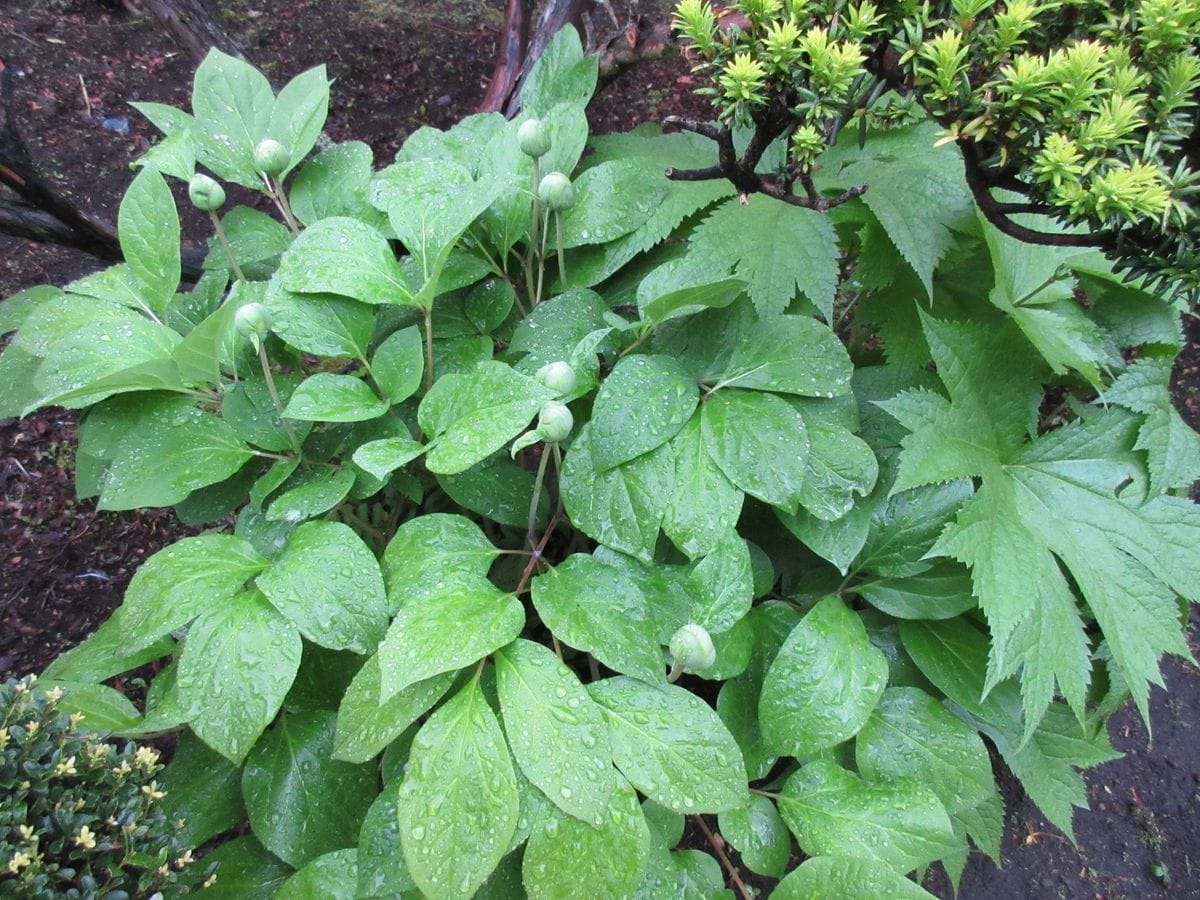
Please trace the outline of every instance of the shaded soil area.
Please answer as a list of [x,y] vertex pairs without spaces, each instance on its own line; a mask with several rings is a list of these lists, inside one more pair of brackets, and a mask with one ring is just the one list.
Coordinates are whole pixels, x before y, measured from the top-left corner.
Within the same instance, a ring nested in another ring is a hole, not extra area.
[[[1200,897],[1200,671],[1172,658],[1163,665],[1169,693],[1154,692],[1152,741],[1132,708],[1123,709],[1111,722],[1112,741],[1127,755],[1088,774],[1092,811],[1076,815],[1077,846],[1045,822],[1006,773],[1001,774],[1010,808],[1004,848],[1005,866],[999,870],[977,853],[969,863],[960,894],[968,898]],[[389,161],[408,134],[422,123],[445,127],[472,111],[486,89],[503,10],[498,0],[299,0],[228,0],[219,4],[224,25],[277,85],[315,64],[326,63],[335,82],[328,132],[334,140],[361,139],[373,146],[379,166]],[[16,73],[16,113],[20,130],[43,174],[91,213],[112,222],[133,161],[158,138],[154,128],[126,104],[132,99],[187,105],[194,63],[152,19],[90,0],[0,0],[0,55]],[[51,409],[19,421],[0,420],[0,678],[41,670],[56,654],[80,641],[116,607],[133,572],[147,555],[191,531],[168,512],[96,513],[93,502],[75,500],[72,475],[75,415]],[[706,116],[706,104],[693,98],[687,64],[676,57],[636,65],[605,88],[589,110],[595,131],[614,131],[673,113]],[[99,266],[87,255],[0,236],[0,298],[38,283],[65,283]],[[1189,422],[1200,426],[1200,323],[1189,319],[1189,345],[1177,371],[1175,400]],[[666,0],[642,0],[642,14],[665,16]],[[202,233],[191,220],[184,225],[194,248]],[[1199,651],[1200,622],[1193,611],[1192,647]],[[933,878],[928,885],[946,897],[950,886]]]

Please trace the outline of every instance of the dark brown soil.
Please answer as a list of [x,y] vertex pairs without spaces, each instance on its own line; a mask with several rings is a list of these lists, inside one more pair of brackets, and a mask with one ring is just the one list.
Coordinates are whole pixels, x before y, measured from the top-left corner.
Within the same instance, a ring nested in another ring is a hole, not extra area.
[[[1128,755],[1089,774],[1090,811],[1076,814],[1077,847],[1048,825],[1003,772],[1010,808],[1001,870],[976,853],[968,865],[961,892],[965,898],[1200,897],[1200,671],[1173,659],[1163,664],[1169,692],[1154,692],[1152,743],[1133,709],[1122,710],[1111,722],[1113,742]],[[486,87],[502,12],[498,0],[300,0],[227,0],[218,4],[224,25],[277,84],[322,61],[336,80],[328,130],[335,140],[357,138],[372,144],[378,165],[387,163],[408,134],[422,123],[444,127],[473,110]],[[194,63],[152,20],[91,0],[0,0],[0,55],[16,72],[16,111],[23,136],[45,175],[92,213],[111,222],[129,177],[129,163],[156,140],[156,132],[126,102],[144,99],[186,106]],[[144,558],[189,531],[167,511],[97,514],[91,501],[75,501],[71,471],[75,416],[52,409],[19,421],[0,421],[0,678],[41,670],[58,653],[82,639],[118,604],[128,580]],[[589,111],[596,131],[618,130],[673,113],[705,115],[704,104],[691,97],[687,64],[677,58],[636,65],[603,91]],[[0,298],[39,283],[62,284],[99,266],[87,255],[0,236]],[[1189,319],[1190,344],[1177,372],[1175,400],[1192,425],[1200,425],[1200,326]],[[668,0],[642,0],[642,14],[663,14]],[[948,884],[934,880],[929,886],[948,897]]]

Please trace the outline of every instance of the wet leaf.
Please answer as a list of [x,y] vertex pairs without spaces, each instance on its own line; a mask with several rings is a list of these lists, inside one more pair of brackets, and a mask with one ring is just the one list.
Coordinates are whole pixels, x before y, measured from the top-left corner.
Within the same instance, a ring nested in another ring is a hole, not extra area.
[[344,217],[332,217],[312,224],[296,238],[283,256],[276,276],[286,290],[301,293],[331,293],[373,304],[412,304],[413,296],[398,262],[386,239],[372,227],[357,220]]
[[634,355],[621,359],[597,392],[591,423],[591,454],[597,470],[602,472],[657,448],[675,436],[691,416],[698,402],[696,383],[673,357]]
[[719,829],[722,837],[737,849],[745,865],[755,873],[775,878],[783,877],[792,851],[790,834],[775,805],[769,798],[759,795],[753,795],[745,807],[720,813],[718,817]]
[[289,418],[312,421],[335,422],[356,422],[375,418],[383,414],[388,408],[388,402],[379,398],[365,381],[352,375],[340,375],[322,372],[310,376],[295,389],[284,410],[284,415]]
[[275,896],[276,900],[306,900],[317,897],[327,900],[357,900],[356,888],[358,876],[357,865],[357,848],[347,848],[326,853],[306,865],[284,882]]
[[821,900],[833,896],[866,900],[885,897],[895,900],[929,900],[934,896],[894,869],[880,862],[849,855],[829,855],[815,857],[806,861],[779,883],[771,896],[780,900]]
[[378,655],[374,655],[365,662],[345,692],[338,710],[336,741],[333,753],[334,758],[352,762],[366,762],[380,753],[402,732],[446,694],[458,674],[453,671],[439,674],[410,685],[381,703],[381,675]]
[[726,389],[710,396],[701,409],[701,431],[703,446],[717,466],[736,487],[769,504],[790,511],[795,509],[802,495],[810,446],[803,417],[784,400],[772,394]]

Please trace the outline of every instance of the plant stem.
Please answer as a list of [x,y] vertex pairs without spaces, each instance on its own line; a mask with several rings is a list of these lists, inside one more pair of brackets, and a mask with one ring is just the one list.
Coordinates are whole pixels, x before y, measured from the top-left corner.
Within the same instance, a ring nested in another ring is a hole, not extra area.
[[557,253],[559,266],[560,282],[560,291],[566,290],[566,279],[565,252],[563,246],[563,234],[562,217],[561,212],[556,210],[555,217],[557,248]]
[[535,307],[540,303],[544,281],[545,259],[546,240],[549,228],[549,212],[548,210],[541,231],[540,248],[538,260],[537,286],[532,305]]
[[671,667],[667,676],[667,681],[672,684],[676,682],[683,673],[683,668],[678,660],[673,660]]
[[724,850],[724,841],[718,839],[708,826],[701,815],[694,815],[693,818],[713,849],[715,854],[728,874],[730,880],[737,889],[742,900],[751,900],[754,896],[743,882],[737,869],[731,862]]
[[425,359],[425,376],[424,381],[426,394],[430,390],[434,382],[433,361],[433,345],[431,313],[431,308],[423,308]]
[[284,219],[287,226],[293,234],[298,234],[300,230],[299,224],[293,215],[281,182],[278,178],[273,178],[268,176],[265,180],[271,197],[276,207]]
[[239,265],[232,248],[228,240],[222,224],[215,212],[210,211],[209,214],[214,227],[214,230],[231,264],[232,269],[237,280],[243,282],[247,280]]
[[256,340],[258,355],[270,397],[294,451],[299,452],[299,443],[289,420],[284,416],[284,408],[281,402],[273,377],[263,340]]
[[550,456],[549,447],[544,445],[536,475],[534,487],[529,511],[527,537],[531,550],[537,546],[536,522],[537,512],[547,466]]

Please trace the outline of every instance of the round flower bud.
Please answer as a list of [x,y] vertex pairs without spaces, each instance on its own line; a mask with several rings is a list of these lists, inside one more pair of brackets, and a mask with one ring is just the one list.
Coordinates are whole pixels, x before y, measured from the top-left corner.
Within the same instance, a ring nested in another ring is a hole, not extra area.
[[542,120],[532,117],[521,124],[517,132],[517,140],[522,153],[535,159],[542,157],[551,150],[551,141],[548,129]]
[[568,176],[560,172],[551,172],[543,177],[538,188],[538,196],[540,200],[548,209],[556,211],[564,211],[573,207],[576,201],[576,191]]
[[536,372],[536,378],[540,383],[560,397],[568,395],[576,388],[576,375],[570,364],[564,361],[554,361],[543,366]]
[[270,316],[265,306],[260,303],[249,303],[239,308],[236,313],[234,321],[235,327],[240,334],[248,338],[252,337],[263,338],[269,334],[271,327]]
[[225,202],[226,196],[223,188],[218,182],[209,176],[198,172],[189,181],[188,192],[190,200],[196,208],[206,212],[211,212],[220,208]]
[[684,669],[692,671],[701,671],[712,667],[716,662],[717,654],[711,637],[705,628],[695,623],[689,623],[679,628],[670,639],[669,646],[670,653],[678,665]]
[[568,407],[561,403],[552,400],[542,408],[539,416],[537,432],[542,439],[549,443],[557,443],[567,438],[573,427],[573,417]]
[[290,161],[290,152],[278,141],[267,137],[258,143],[254,152],[254,166],[260,171],[270,176],[277,176],[284,172]]

